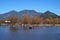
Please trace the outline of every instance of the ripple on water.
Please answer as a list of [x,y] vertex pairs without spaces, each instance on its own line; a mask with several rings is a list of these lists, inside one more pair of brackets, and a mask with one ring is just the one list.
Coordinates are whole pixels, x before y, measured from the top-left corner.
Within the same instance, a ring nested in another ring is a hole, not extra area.
[[0,40],[60,40],[60,27],[43,27],[39,28],[41,27],[32,29],[25,28],[27,29],[21,28],[23,29],[19,28],[17,29],[13,29],[11,30],[10,28],[4,27],[0,27]]

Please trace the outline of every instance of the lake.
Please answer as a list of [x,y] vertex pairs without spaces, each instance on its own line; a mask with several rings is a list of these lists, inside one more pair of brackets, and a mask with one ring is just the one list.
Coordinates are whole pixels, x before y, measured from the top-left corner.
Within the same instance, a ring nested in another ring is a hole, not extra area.
[[11,29],[11,28],[3,26],[0,26],[0,40],[60,40],[60,27],[36,27],[32,29],[26,28],[28,27],[25,28],[19,27],[15,29]]

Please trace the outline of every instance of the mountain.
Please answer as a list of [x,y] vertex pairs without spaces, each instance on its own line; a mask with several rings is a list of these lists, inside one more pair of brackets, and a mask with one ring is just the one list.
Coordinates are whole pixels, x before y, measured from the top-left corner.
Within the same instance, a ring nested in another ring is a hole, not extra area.
[[12,11],[2,14],[0,14],[0,20],[4,20],[9,18],[13,15],[15,14],[16,16],[17,12],[13,10]]
[[18,12],[14,10],[11,11],[3,14],[0,14],[0,20],[5,20],[10,18],[14,15],[19,16],[17,17],[21,18],[27,15],[31,17],[37,17],[48,18],[52,17],[53,18],[60,18],[60,16],[59,16],[52,12],[48,11],[44,12],[45,13],[37,12],[34,10],[23,10]]
[[25,17],[23,16],[27,15],[31,17],[41,16],[40,15],[42,14],[38,12],[37,12],[34,10],[23,10],[18,12],[14,10],[11,11],[3,14],[0,14],[0,20],[5,20],[9,18],[14,15],[18,16],[20,18]]
[[17,14],[20,14],[23,18],[23,16],[27,15],[31,17],[41,16],[39,15],[42,13],[37,12],[34,10],[24,10],[22,11],[21,11]]
[[48,11],[45,12],[39,16],[45,18],[50,18],[50,17],[54,18],[58,18],[59,16],[52,12]]

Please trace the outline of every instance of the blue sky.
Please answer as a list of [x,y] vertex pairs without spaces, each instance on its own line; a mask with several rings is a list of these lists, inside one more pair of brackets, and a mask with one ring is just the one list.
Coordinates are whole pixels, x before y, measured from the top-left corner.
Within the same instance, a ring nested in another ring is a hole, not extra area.
[[60,15],[60,0],[0,0],[0,14],[8,12],[12,10],[20,11],[23,10],[27,9],[30,10],[36,10],[38,12],[44,12],[48,10],[57,14],[58,15]]

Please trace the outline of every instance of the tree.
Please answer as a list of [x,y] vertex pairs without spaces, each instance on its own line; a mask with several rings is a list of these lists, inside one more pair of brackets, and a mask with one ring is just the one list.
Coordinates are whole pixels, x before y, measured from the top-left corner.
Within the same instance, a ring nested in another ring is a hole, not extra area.
[[55,24],[60,24],[60,19],[59,18],[55,18],[54,21]]
[[0,24],[4,23],[4,21],[2,20],[0,20]]
[[52,17],[49,18],[49,23],[52,24],[54,23],[54,21]]
[[26,15],[26,16],[23,17],[23,23],[26,24],[31,24],[31,18],[30,17]]
[[32,17],[32,24],[39,24],[43,23],[43,18],[38,17],[34,17],[33,19]]
[[13,24],[17,23],[19,19],[16,15],[11,15],[13,16],[9,19],[11,24]]

